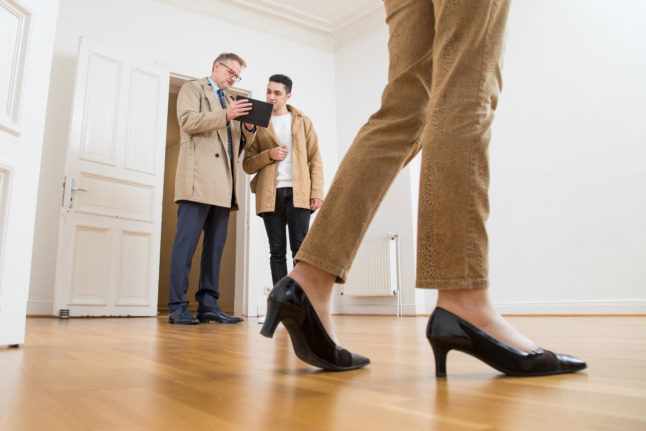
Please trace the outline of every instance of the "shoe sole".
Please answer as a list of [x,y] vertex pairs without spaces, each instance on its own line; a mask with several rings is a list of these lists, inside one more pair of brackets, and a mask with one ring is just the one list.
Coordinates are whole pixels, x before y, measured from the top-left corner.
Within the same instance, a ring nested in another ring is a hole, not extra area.
[[244,321],[244,320],[233,322],[226,322],[213,319],[199,319],[199,322],[202,323],[208,323],[211,321],[222,324],[236,324],[243,323]]

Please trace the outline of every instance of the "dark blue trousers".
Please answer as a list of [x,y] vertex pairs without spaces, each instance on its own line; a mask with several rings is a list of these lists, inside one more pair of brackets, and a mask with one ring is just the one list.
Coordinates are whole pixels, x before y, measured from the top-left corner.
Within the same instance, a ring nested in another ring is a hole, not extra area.
[[213,311],[218,309],[220,262],[226,239],[230,208],[222,207],[187,201],[179,201],[178,209],[177,229],[172,251],[170,275],[169,300],[168,306],[170,313],[189,304],[186,295],[192,260],[202,231],[204,235],[200,270],[199,287],[195,297],[199,304],[197,312]]

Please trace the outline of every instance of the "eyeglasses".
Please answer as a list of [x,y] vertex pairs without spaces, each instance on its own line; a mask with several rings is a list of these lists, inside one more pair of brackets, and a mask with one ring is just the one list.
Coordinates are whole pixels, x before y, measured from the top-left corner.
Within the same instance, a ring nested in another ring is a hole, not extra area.
[[236,82],[240,82],[242,79],[243,78],[239,75],[231,68],[227,65],[221,62],[219,62],[222,66],[226,67],[228,70],[229,75],[234,78]]

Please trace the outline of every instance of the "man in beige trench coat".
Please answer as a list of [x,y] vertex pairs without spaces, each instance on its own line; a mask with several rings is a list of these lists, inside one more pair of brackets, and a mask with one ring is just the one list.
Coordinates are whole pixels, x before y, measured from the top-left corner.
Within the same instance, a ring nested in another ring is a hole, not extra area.
[[[238,209],[235,194],[235,169],[241,149],[241,137],[249,143],[254,141],[256,127],[248,123],[242,124],[234,119],[249,112],[252,104],[247,101],[235,101],[223,92],[240,80],[241,69],[246,66],[243,59],[232,53],[223,53],[218,56],[213,64],[212,73],[209,77],[187,82],[182,86],[178,95],[177,112],[181,137],[175,188],[175,200],[178,204],[178,215],[177,230],[172,250],[169,295],[169,322],[179,324],[195,324],[201,322],[238,323],[244,320],[226,315],[218,306],[219,291],[218,284],[221,257],[225,242],[230,211]],[[199,284],[196,299],[199,304],[196,318],[189,313],[186,295],[192,259],[202,231],[204,231]]]

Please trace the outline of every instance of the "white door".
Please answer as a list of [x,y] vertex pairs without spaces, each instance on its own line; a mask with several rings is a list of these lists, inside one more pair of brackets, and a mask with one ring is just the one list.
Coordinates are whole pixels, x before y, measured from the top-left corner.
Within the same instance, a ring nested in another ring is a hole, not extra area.
[[34,228],[46,109],[58,6],[58,0],[0,0],[0,345],[24,343],[26,309],[29,286]]
[[170,73],[126,56],[123,52],[99,45],[82,37],[80,43],[65,171],[65,188],[60,215],[54,305],[54,313],[66,308],[72,316],[154,316],[157,311],[158,274],[165,147],[166,121]]

